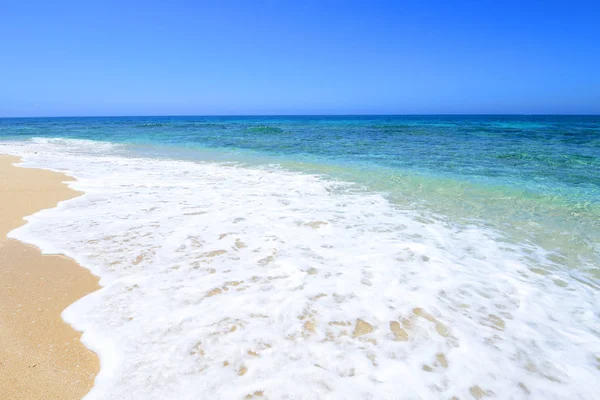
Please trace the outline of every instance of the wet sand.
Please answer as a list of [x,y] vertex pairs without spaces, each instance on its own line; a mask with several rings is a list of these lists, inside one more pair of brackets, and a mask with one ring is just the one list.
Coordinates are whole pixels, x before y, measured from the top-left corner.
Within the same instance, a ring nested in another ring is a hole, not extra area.
[[40,210],[54,207],[60,201],[75,197],[81,194],[68,188],[63,182],[72,179],[60,173],[38,169],[19,168],[11,165],[20,161],[18,157],[0,155],[0,399],[80,399],[88,392],[99,369],[99,364],[96,354],[87,349],[80,341],[80,334],[62,320],[60,314],[69,305],[85,295],[99,288],[97,279],[88,271],[67,257],[42,255],[37,248],[6,237],[8,232],[27,222],[22,218]]

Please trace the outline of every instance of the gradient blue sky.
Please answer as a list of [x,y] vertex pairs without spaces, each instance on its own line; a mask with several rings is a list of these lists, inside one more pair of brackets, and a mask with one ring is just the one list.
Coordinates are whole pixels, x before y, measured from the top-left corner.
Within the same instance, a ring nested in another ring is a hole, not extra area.
[[289,114],[565,113],[600,114],[600,2],[562,1],[263,1],[36,1],[0,0],[0,116],[158,115]]

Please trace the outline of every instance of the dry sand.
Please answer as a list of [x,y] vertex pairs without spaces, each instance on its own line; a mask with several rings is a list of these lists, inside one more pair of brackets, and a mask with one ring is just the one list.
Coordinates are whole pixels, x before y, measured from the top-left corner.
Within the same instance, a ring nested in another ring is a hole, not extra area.
[[42,255],[37,248],[5,237],[9,231],[25,223],[22,218],[43,209],[55,207],[57,202],[81,195],[68,188],[63,182],[71,179],[62,174],[46,170],[19,168],[12,165],[20,160],[16,157],[0,155],[0,399],[80,399],[88,392],[99,369],[98,357],[80,342],[80,334],[62,320],[60,314],[68,305],[98,288],[97,278],[67,257]]

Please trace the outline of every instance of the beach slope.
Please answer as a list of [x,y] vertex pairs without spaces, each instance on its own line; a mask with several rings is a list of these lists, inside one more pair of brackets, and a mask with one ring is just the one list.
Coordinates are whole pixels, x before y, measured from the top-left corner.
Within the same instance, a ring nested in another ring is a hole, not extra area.
[[12,164],[19,162],[19,158],[0,154],[0,399],[80,399],[90,390],[99,367],[97,356],[80,343],[80,334],[62,320],[60,315],[63,310],[78,299],[98,288],[97,278],[69,258],[55,255],[42,255],[37,248],[6,237],[7,232],[27,222],[22,218],[43,209],[55,207],[57,203],[80,195],[62,183],[70,179],[66,175],[50,171],[16,167]]

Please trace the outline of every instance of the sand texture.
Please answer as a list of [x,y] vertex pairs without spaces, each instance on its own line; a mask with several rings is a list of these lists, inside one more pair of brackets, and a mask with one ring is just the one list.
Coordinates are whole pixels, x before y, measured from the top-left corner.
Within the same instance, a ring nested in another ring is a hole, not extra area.
[[22,218],[40,210],[54,207],[60,201],[75,197],[81,194],[68,188],[63,182],[71,179],[64,175],[51,171],[15,167],[13,163],[20,162],[18,157],[0,155],[0,399],[80,399],[88,392],[99,369],[98,357],[80,342],[80,334],[62,320],[60,314],[68,305],[98,288],[97,278],[68,257],[42,255],[37,248],[6,237],[8,232],[26,222]]

